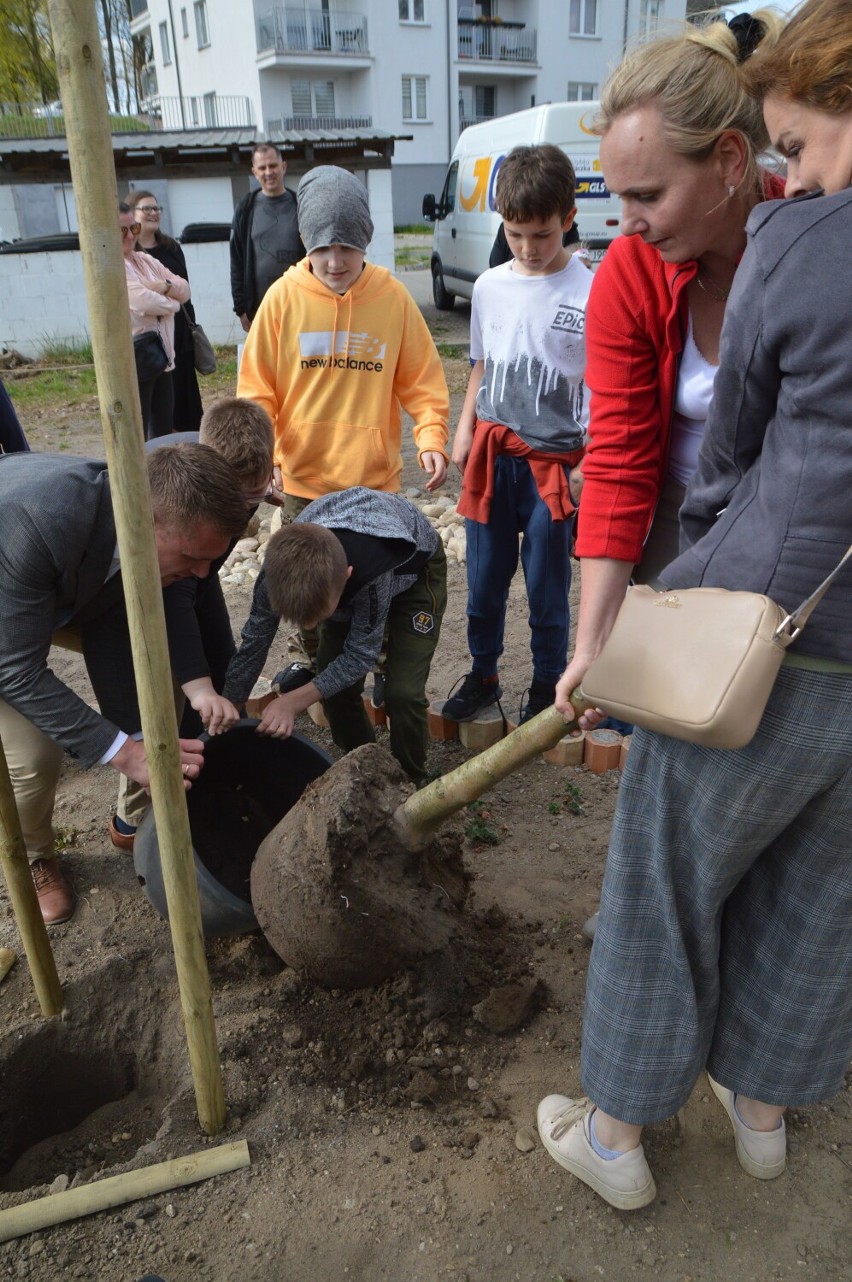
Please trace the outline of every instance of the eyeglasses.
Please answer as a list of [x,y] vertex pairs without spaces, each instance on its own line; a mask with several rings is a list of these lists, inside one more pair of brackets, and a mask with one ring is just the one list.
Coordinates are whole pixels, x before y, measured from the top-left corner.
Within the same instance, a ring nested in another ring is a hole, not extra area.
[[129,235],[136,237],[141,230],[141,225],[139,222],[135,222],[128,226],[121,226],[122,239],[126,238]]
[[137,206],[135,207],[137,211],[148,214],[159,214],[163,212],[163,207],[155,205],[153,206]]

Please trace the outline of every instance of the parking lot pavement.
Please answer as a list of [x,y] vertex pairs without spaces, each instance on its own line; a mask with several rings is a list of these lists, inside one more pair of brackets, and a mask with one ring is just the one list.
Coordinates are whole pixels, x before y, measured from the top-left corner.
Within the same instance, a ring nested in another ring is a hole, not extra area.
[[470,312],[469,300],[457,298],[452,311],[439,311],[433,303],[431,274],[428,268],[419,269],[399,272],[398,277],[409,290],[420,308],[436,343],[441,343],[466,346],[469,342]]

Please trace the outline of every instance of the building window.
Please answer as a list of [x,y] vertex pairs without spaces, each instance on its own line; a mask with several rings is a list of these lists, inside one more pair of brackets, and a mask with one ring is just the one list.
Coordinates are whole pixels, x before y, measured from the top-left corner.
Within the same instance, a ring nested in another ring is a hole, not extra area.
[[496,115],[495,106],[495,86],[477,85],[475,89],[475,115],[477,119],[491,119]]
[[206,0],[196,0],[194,7],[195,20],[197,39],[197,47],[200,49],[208,47],[210,44]]
[[180,10],[182,29],[182,34],[184,38],[188,38],[189,34],[189,22],[187,10],[185,7]]
[[597,100],[598,92],[598,84],[590,82],[582,82],[568,81],[566,100],[580,102]]
[[161,46],[162,61],[164,66],[170,65],[172,60],[168,26],[166,22],[159,23],[159,30]]
[[592,36],[597,35],[597,0],[570,0],[569,13],[569,35]]
[[656,30],[663,15],[663,0],[641,0],[640,13],[640,23],[639,28],[641,36],[646,37],[651,36]]
[[424,121],[428,119],[427,84],[428,80],[427,76],[419,76],[407,75],[402,77],[402,117],[404,121]]
[[333,117],[335,113],[335,86],[333,81],[291,80],[291,90],[292,112],[294,116],[307,117]]
[[425,21],[425,0],[399,0],[399,18],[401,22],[416,22],[421,23]]

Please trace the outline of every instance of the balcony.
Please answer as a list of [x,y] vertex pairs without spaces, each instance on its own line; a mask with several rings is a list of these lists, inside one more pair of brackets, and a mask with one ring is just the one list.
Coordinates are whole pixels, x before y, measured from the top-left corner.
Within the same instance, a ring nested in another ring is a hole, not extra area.
[[148,13],[148,0],[130,0],[130,15],[131,21]]
[[289,131],[304,132],[334,132],[342,130],[354,130],[363,131],[372,129],[372,117],[368,116],[357,117],[321,116],[291,116],[267,119],[267,134],[272,137]]
[[458,58],[468,61],[509,64],[535,64],[537,60],[537,30],[518,23],[493,19],[487,20],[458,18]]
[[179,97],[162,95],[150,100],[144,115],[150,130],[167,132],[198,129],[253,129],[255,125],[253,106],[250,98],[236,95],[219,95],[211,93],[206,95]]
[[496,117],[495,115],[477,115],[473,116],[461,116],[459,122],[459,134],[467,128],[471,126],[493,121]]
[[282,54],[297,54],[348,56],[363,56],[369,53],[366,15],[354,12],[317,9],[292,9],[276,7],[259,16],[256,23],[257,55]]

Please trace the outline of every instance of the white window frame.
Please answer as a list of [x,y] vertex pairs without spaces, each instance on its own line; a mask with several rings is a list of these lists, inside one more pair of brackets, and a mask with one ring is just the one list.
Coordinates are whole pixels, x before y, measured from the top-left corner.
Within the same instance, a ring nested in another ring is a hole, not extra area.
[[[413,25],[427,25],[427,0],[399,0],[399,21],[402,24]],[[423,12],[421,17],[417,17],[415,13],[415,9],[418,4],[422,7]],[[406,7],[406,15],[403,17],[402,8],[404,4]]]
[[654,34],[664,16],[664,0],[641,0],[640,7],[639,34],[643,37],[648,37]]
[[171,66],[172,60],[171,43],[168,22],[164,22],[159,23],[159,32],[162,62],[163,66]]
[[[429,76],[412,73],[402,74],[401,81],[402,107],[402,120],[407,124],[420,124],[431,123],[429,95]],[[417,113],[418,94],[417,83],[422,81],[424,112],[422,116]],[[411,114],[405,115],[406,82],[408,82],[407,90]]]
[[599,87],[597,83],[593,82],[567,81],[566,101],[577,102],[596,101],[599,95]]
[[[334,118],[336,114],[336,85],[334,80],[322,81],[313,80],[306,77],[296,77],[291,80],[291,110],[293,116],[306,116],[312,118],[318,118],[322,115]],[[317,108],[317,85],[321,85],[324,89],[331,88],[331,101],[333,110],[329,113],[320,113]],[[309,103],[310,109],[306,112],[297,109],[297,104],[293,99],[293,85],[307,86],[309,95]]]
[[206,0],[196,0],[193,6],[194,10],[197,42],[197,48],[200,50],[209,47],[211,42],[210,40],[209,23],[206,2]]
[[[571,38],[590,39],[600,38],[598,28],[601,0],[569,0],[568,23],[568,33]],[[594,8],[594,29],[590,31],[586,30],[588,19],[588,12],[590,8]],[[573,23],[573,11],[575,2],[579,7],[579,19],[575,30]]]
[[180,13],[182,28],[182,34],[183,38],[189,38],[189,24],[188,13],[186,7],[182,7]]

